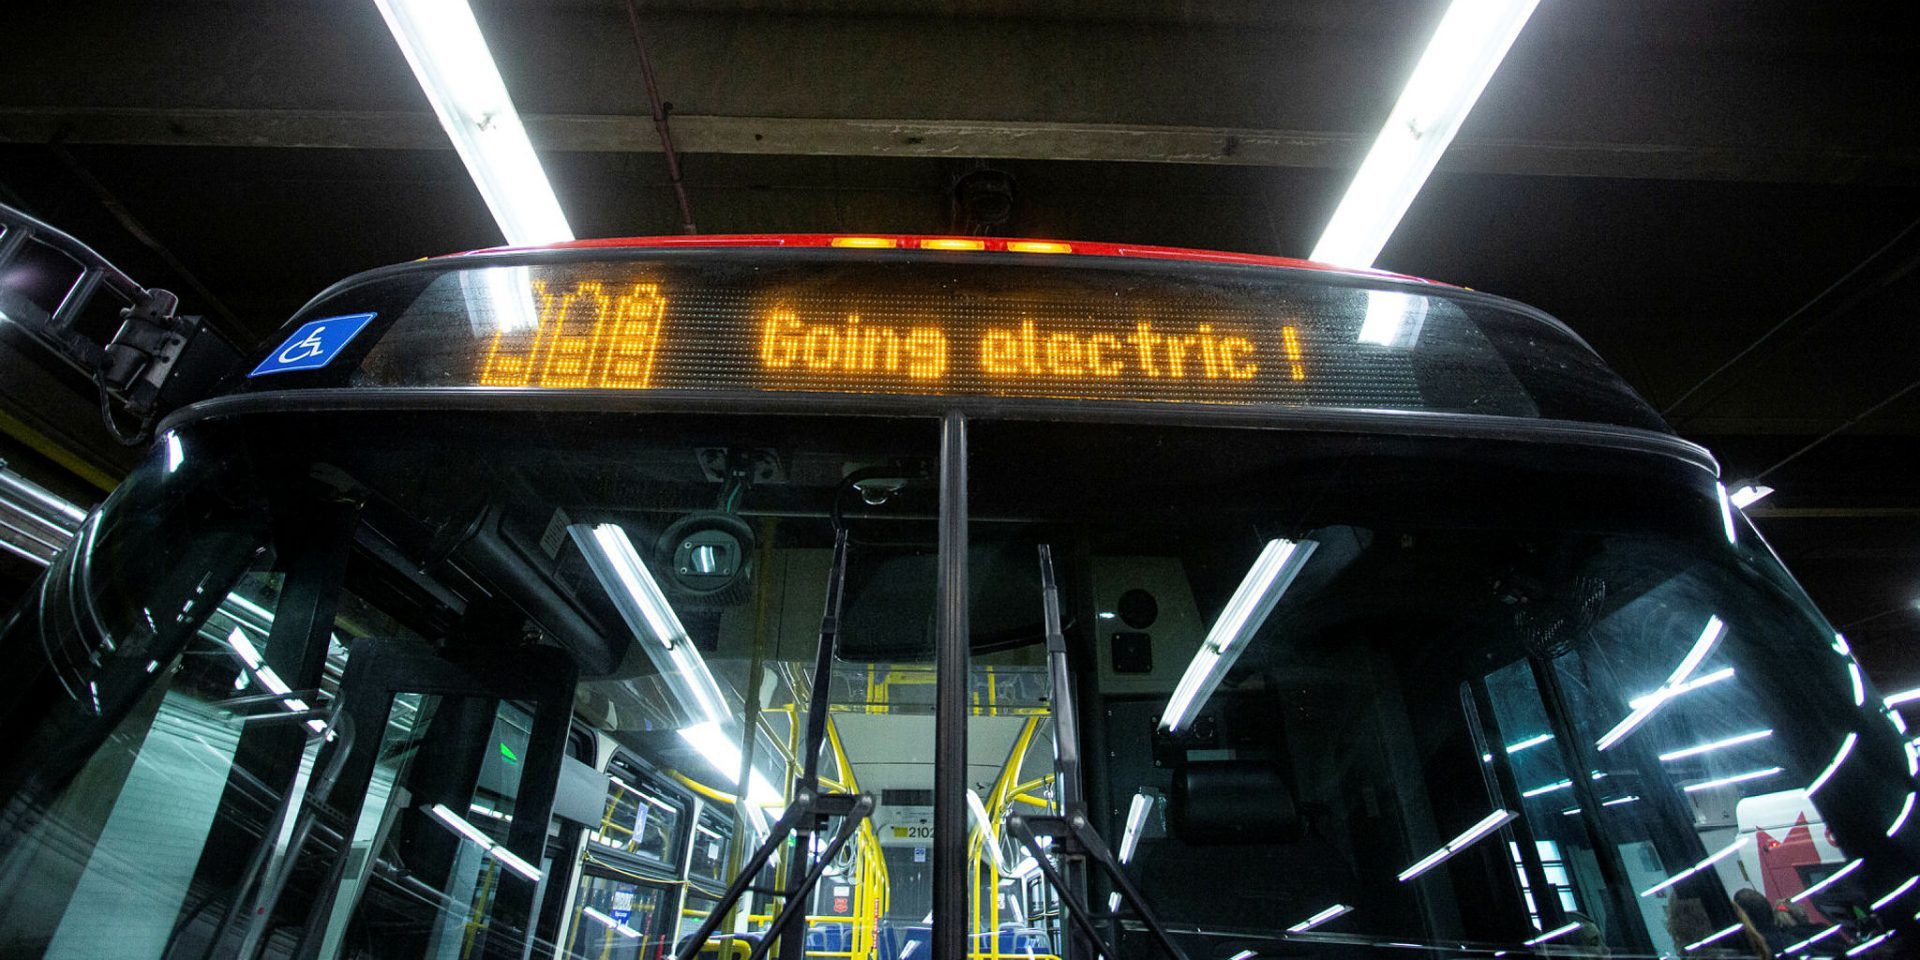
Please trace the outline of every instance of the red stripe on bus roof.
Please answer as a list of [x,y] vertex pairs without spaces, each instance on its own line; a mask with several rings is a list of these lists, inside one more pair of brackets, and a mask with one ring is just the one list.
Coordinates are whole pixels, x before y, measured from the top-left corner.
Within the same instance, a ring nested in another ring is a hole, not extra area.
[[922,241],[958,239],[983,242],[987,252],[1005,252],[1009,242],[1058,243],[1070,247],[1071,253],[1029,253],[1033,256],[1098,256],[1281,267],[1443,285],[1437,281],[1386,271],[1343,267],[1307,260],[1254,254],[1149,245],[1047,240],[1021,237],[960,237],[927,235],[881,234],[735,234],[727,235],[686,235],[584,239],[551,244],[519,247],[507,246],[468,251],[450,256],[535,250],[604,249],[778,247],[809,248],[833,247],[835,239],[868,238],[891,241],[896,249],[919,249]]

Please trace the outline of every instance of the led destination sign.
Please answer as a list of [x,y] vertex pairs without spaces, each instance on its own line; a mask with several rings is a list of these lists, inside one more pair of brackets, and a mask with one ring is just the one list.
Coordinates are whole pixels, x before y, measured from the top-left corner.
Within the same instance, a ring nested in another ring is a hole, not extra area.
[[[533,281],[529,322],[498,323],[476,358],[472,383],[493,387],[639,389],[745,386],[763,390],[1013,395],[1226,402],[1303,398],[1321,372],[1309,346],[1316,333],[1297,321],[1222,304],[1206,305],[1164,298],[1088,303],[1056,298],[1015,298],[955,303],[902,295],[784,296],[772,291],[720,305],[715,291],[700,291],[679,304],[661,284]],[[1381,402],[1418,400],[1411,381],[1381,369],[1363,390]]]
[[[576,262],[521,266],[450,266],[437,274],[406,274],[343,290],[314,310],[377,312],[387,325],[362,337],[367,353],[322,372],[262,379],[279,388],[304,375],[362,387],[430,386],[552,390],[787,392],[1006,397],[1436,410],[1537,417],[1538,408],[1478,316],[1540,344],[1539,323],[1403,288],[1376,290],[1275,271],[1092,269],[1076,266],[894,262],[687,260]],[[1529,370],[1578,371],[1582,367],[1563,359]]]

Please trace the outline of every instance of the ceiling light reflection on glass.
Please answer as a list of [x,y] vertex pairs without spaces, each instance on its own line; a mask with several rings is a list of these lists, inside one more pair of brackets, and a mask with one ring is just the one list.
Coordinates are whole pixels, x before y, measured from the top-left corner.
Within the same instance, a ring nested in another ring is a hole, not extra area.
[[1302,933],[1331,921],[1352,911],[1352,906],[1337,903],[1286,929],[1288,933]]
[[1738,851],[1750,841],[1751,837],[1740,837],[1731,844],[1685,870],[1640,892],[1639,896],[1643,898],[1666,889],[1707,868]]
[[1857,741],[1858,737],[1857,733],[1850,732],[1843,741],[1832,760],[1807,788],[1806,792],[1810,796],[1826,785],[1849,756]]
[[1863,862],[1860,858],[1849,862],[1822,880],[1808,887],[1799,893],[1789,897],[1789,902],[1796,903],[1801,902],[1819,893],[1860,867]]
[[[1674,697],[1705,684],[1708,680],[1703,676],[1697,684],[1689,684],[1692,673],[1711,653],[1724,631],[1724,624],[1717,615],[1712,616],[1694,643],[1661,687],[1649,694],[1635,699],[1630,703],[1631,712],[1596,742],[1596,748],[1605,751],[1618,743],[1653,715],[1660,706]],[[1732,675],[1732,668],[1723,668],[1727,677]]]
[[1719,740],[1660,754],[1658,759],[1665,762],[1670,762],[1730,747],[1752,742],[1769,737],[1774,733],[1772,729],[1763,729],[1729,737]]
[[1404,883],[1429,871],[1516,818],[1518,814],[1502,809],[1494,811],[1452,840],[1401,872],[1398,876],[1399,881]]
[[1246,641],[1258,631],[1319,544],[1315,542],[1275,539],[1268,541],[1214,623],[1175,688],[1159,726],[1169,732],[1180,731],[1190,723],[1245,648]]

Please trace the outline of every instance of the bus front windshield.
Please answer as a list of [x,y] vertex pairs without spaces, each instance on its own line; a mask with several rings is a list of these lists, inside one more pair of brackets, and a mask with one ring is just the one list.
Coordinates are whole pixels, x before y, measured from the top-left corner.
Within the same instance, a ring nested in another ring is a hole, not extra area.
[[[1207,427],[974,419],[954,446],[934,419],[507,411],[230,414],[169,433],[4,627],[0,761],[0,955],[39,957],[702,957],[930,960],[936,923],[965,925],[968,958],[1236,957],[1404,955],[1405,949],[1635,956],[1842,952],[1888,932],[1918,907],[1912,749],[1846,650],[1703,471],[1665,456],[1530,442]],[[942,862],[935,844],[935,697],[942,579],[966,588],[964,858]],[[965,467],[966,569],[941,569],[941,474]],[[824,832],[788,836],[807,772],[822,795],[866,794],[872,809],[837,807]],[[936,873],[965,885],[967,914],[934,916]],[[1055,830],[1078,797],[1094,837],[1086,847]],[[1048,633],[1063,638],[1070,691],[1049,680]],[[1042,547],[1060,588],[1057,625],[1043,606]],[[1085,885],[1053,885],[1056,860]],[[811,758],[808,714],[824,718]]]

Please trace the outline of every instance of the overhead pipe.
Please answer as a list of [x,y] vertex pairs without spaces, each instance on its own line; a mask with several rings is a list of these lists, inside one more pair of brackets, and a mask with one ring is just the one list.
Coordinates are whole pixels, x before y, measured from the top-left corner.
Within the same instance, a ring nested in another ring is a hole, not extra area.
[[662,145],[670,181],[676,195],[680,211],[682,232],[693,235],[698,232],[691,213],[689,200],[684,186],[677,155],[670,132],[667,110],[659,93],[658,86],[641,30],[637,11],[633,0],[626,0],[625,6],[632,36],[637,51],[654,124]]

